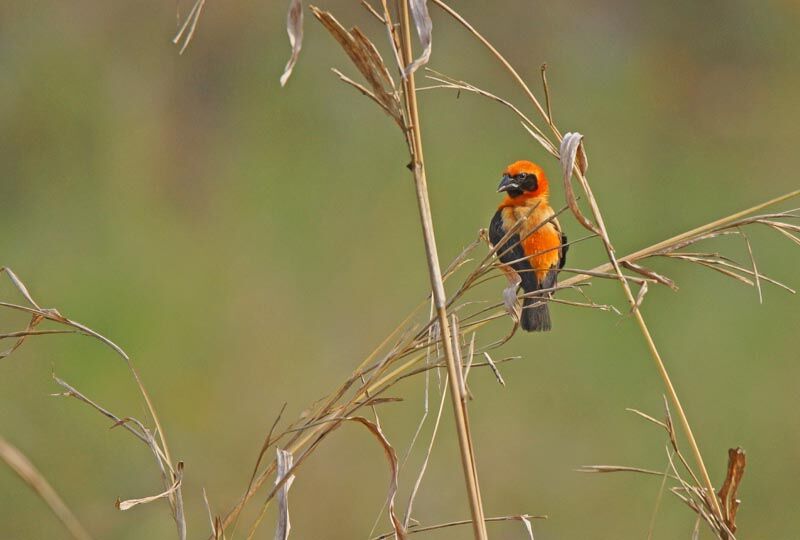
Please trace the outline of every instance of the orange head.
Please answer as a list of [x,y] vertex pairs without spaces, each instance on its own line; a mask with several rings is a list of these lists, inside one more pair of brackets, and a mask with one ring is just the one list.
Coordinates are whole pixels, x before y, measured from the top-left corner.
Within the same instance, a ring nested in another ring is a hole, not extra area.
[[542,168],[538,165],[529,161],[521,160],[510,164],[505,170],[500,184],[498,188],[498,192],[506,192],[508,196],[511,200],[537,198],[541,197],[546,198],[548,194],[548,180]]

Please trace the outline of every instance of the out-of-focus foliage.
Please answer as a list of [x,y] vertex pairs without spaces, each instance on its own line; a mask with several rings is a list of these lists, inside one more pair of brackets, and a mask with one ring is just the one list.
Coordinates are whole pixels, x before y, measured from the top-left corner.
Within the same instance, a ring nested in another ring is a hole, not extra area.
[[[186,463],[184,488],[191,538],[207,532],[202,487],[217,512],[227,509],[243,491],[265,432],[284,400],[290,418],[345,377],[426,293],[427,278],[413,192],[402,141],[384,114],[328,71],[349,62],[312,18],[306,18],[303,52],[286,89],[277,82],[288,56],[284,2],[208,2],[191,45],[180,58],[170,41],[176,25],[175,3],[5,1],[0,6],[0,264],[12,266],[39,300],[117,340],[134,358],[161,414],[174,454]],[[585,133],[593,185],[618,251],[626,252],[797,187],[796,144],[800,114],[800,10],[794,2],[747,3],[536,2],[460,2],[463,14],[496,43],[532,82],[547,61],[556,118],[563,128]],[[572,470],[586,463],[621,463],[663,470],[666,464],[663,435],[623,409],[630,406],[660,416],[662,388],[639,335],[628,318],[554,305],[552,334],[516,336],[503,350],[525,358],[502,366],[506,389],[487,371],[472,374],[472,422],[487,512],[549,514],[549,521],[534,523],[539,537],[644,537],[659,488],[658,478],[620,475],[586,476]],[[800,385],[798,298],[766,285],[764,306],[754,290],[702,269],[661,261],[656,268],[675,279],[681,290],[652,289],[643,307],[681,394],[715,483],[724,475],[728,447],[739,445],[748,451],[748,470],[740,490],[739,534],[783,538],[795,532],[800,432],[795,411]],[[28,455],[97,538],[170,538],[175,532],[165,507],[149,505],[120,514],[113,500],[153,494],[160,486],[148,452],[75,401],[52,399],[51,369],[120,415],[144,415],[121,361],[93,341],[69,335],[34,338],[0,365],[0,432]],[[506,163],[522,157],[542,161],[554,178],[558,169],[505,110],[477,97],[443,92],[422,95],[421,106],[434,217],[443,261],[459,253],[493,214],[498,175]],[[380,449],[356,427],[344,427],[313,457],[292,486],[292,534],[298,538],[365,538],[385,496],[385,467]],[[520,93],[477,44],[432,6],[435,36],[431,67],[523,104]],[[467,513],[454,438],[447,421],[414,510],[421,521],[463,519]],[[66,538],[65,533],[41,502],[6,467],[0,467],[0,536],[7,538]],[[750,236],[762,270],[791,285],[800,285],[797,247],[774,234],[755,230]],[[386,434],[400,450],[409,439],[423,407],[418,383],[408,382],[405,402],[383,405]],[[694,523],[689,512],[667,497],[657,520],[656,537],[688,537]],[[381,44],[385,32],[354,2],[325,2],[345,24],[360,24]],[[603,261],[601,249],[583,244],[570,250],[570,266],[587,267]],[[594,299],[622,304],[617,284],[595,284]],[[500,538],[523,537],[518,523],[491,528]],[[14,289],[3,282],[0,291],[8,299]],[[463,538],[454,529],[436,538]]]

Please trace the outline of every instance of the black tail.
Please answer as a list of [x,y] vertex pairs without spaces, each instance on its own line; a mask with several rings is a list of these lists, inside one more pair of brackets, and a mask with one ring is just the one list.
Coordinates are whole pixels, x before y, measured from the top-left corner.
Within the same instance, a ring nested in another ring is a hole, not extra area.
[[544,298],[527,297],[523,299],[523,306],[520,323],[523,330],[531,332],[534,331],[547,331],[551,330],[551,321],[548,306]]

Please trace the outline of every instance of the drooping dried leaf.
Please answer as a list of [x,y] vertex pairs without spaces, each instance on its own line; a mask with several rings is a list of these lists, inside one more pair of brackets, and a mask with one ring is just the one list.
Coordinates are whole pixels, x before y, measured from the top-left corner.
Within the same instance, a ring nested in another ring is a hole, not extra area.
[[357,416],[347,418],[348,420],[359,423],[366,427],[375,437],[380,443],[383,449],[390,467],[391,477],[387,498],[389,515],[397,540],[405,540],[408,535],[405,528],[397,516],[395,510],[395,497],[398,487],[398,483],[399,469],[397,456],[395,451],[378,425],[363,417]]
[[[746,454],[742,448],[738,447],[729,449],[729,460],[725,479],[723,484],[718,493],[724,516],[725,524],[731,533],[735,533],[737,528],[735,521],[740,501],[736,497],[737,492],[743,476],[746,463]],[[733,538],[726,533],[725,538]]]
[[633,306],[632,305],[631,312],[639,310],[648,291],[649,287],[647,281],[642,281],[641,285]]
[[303,9],[301,0],[290,0],[290,3],[287,15],[287,31],[291,48],[291,55],[280,78],[280,83],[282,87],[285,85],[292,73],[294,67],[298,59],[302,47],[303,35]]
[[530,540],[534,540],[532,525],[529,518],[527,516],[521,515],[523,516],[519,516],[520,521],[522,521],[527,533]]
[[172,486],[165,491],[156,495],[141,498],[122,501],[118,499],[115,503],[115,507],[121,511],[125,511],[138,505],[145,504],[164,498],[166,498],[177,491],[181,484],[182,480],[183,466],[183,462],[178,462],[176,467],[175,480]]
[[[294,475],[291,475],[281,486],[277,493],[278,509],[278,516],[274,540],[287,540],[290,532],[291,527],[289,515],[288,498],[288,492],[294,480]],[[277,469],[275,483],[277,485],[284,479],[293,466],[293,455],[289,452],[283,449],[276,449],[277,457]]]
[[521,277],[511,266],[501,265],[500,269],[506,277],[509,284],[503,291],[504,306],[517,324],[520,319],[520,308],[517,302],[517,291],[521,281]]
[[566,133],[561,141],[560,152],[565,193],[569,207],[578,221],[587,229],[599,235],[600,231],[590,220],[583,215],[577,203],[577,199],[574,192],[571,181],[573,170],[576,165],[580,171],[584,171],[588,164],[584,153],[582,160],[578,160],[578,156],[582,150],[582,142],[583,136],[579,133]]
[[432,21],[429,14],[427,4],[427,0],[409,0],[411,11],[415,24],[418,36],[423,47],[423,51],[420,56],[404,69],[404,76],[407,77],[413,73],[422,66],[428,63],[432,49]]

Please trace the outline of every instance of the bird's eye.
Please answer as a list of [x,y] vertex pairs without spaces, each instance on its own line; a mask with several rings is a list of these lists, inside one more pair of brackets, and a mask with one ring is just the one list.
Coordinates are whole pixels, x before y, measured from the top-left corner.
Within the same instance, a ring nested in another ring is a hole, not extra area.
[[525,180],[527,177],[527,173],[523,173],[525,172],[518,174],[519,181],[520,180]]

